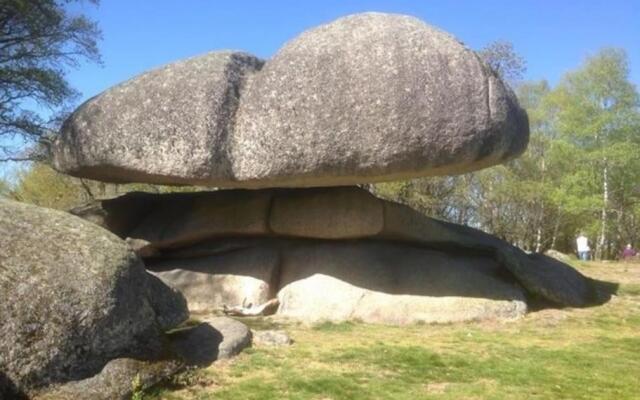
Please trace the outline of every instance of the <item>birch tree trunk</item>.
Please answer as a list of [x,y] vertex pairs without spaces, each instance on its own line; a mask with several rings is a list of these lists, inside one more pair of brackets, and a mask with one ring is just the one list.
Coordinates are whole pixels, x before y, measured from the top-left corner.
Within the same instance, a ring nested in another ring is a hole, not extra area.
[[[539,214],[537,220],[537,226],[535,248],[535,252],[538,253],[541,251],[542,243],[542,231],[544,219],[545,207],[545,199],[542,197]],[[545,155],[544,150],[541,155],[541,179],[542,187],[545,187],[546,170]]]
[[605,246],[607,242],[606,238],[607,222],[607,215],[609,195],[608,188],[608,172],[607,161],[606,156],[603,160],[604,165],[603,168],[603,204],[601,212],[601,229],[597,247],[596,252],[596,258],[600,260],[604,259],[605,251]]
[[560,221],[561,219],[559,214],[556,218],[556,221],[554,227],[550,248],[555,250],[557,239],[557,237],[560,225]]

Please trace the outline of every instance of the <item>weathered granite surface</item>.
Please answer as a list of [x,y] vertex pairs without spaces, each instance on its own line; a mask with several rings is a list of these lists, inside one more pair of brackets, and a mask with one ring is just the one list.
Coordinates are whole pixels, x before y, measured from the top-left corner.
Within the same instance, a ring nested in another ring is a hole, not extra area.
[[[464,284],[475,274],[484,275],[473,280],[478,287],[477,296],[461,291],[451,291],[451,297],[491,299],[490,292],[503,293],[501,278],[516,284],[529,296],[536,296],[562,306],[582,306],[597,303],[599,295],[590,280],[568,265],[537,255],[529,255],[504,241],[475,229],[429,218],[406,206],[377,198],[366,190],[355,187],[328,187],[329,188],[243,190],[146,195],[145,215],[139,217],[121,237],[143,241],[154,255],[146,259],[148,267],[167,283],[183,291],[195,309],[214,310],[224,305],[233,306],[247,302],[257,305],[282,294],[287,282],[285,276],[306,276],[315,271],[354,286],[393,295],[432,296],[431,284],[454,288]],[[127,198],[134,204],[140,202],[140,194],[128,194],[116,199],[100,201],[81,209],[86,218],[101,221],[117,221],[127,215]],[[405,283],[427,279],[422,291],[403,292],[402,270],[414,271]],[[349,275],[336,275],[340,271],[349,271],[366,276],[368,267],[372,279],[362,286],[348,279]],[[318,295],[320,299],[341,290],[328,290],[324,282]],[[480,267],[490,261],[495,268],[488,274]],[[305,307],[298,296],[296,307]],[[299,293],[310,294],[310,286]],[[199,204],[194,209],[184,204]],[[522,308],[514,308],[514,316]],[[226,205],[216,212],[220,204]],[[383,273],[390,277],[381,279]]]
[[55,168],[75,176],[114,182],[137,182],[204,185],[231,188],[298,187],[346,185],[424,176],[457,174],[494,165],[519,155],[526,148],[529,132],[527,117],[513,93],[475,53],[450,35],[410,16],[367,12],[346,17],[308,31],[287,43],[273,58],[264,63],[251,55],[235,52],[215,52],[169,65],[146,73],[110,89],[84,103],[66,121],[51,150]]
[[146,272],[142,262],[120,238],[96,225],[66,213],[7,200],[0,199],[0,322],[0,369],[9,385],[28,393],[46,386],[90,377],[100,371],[113,358],[128,357],[143,359],[153,359],[164,354],[164,331],[184,321],[189,315],[184,297]]

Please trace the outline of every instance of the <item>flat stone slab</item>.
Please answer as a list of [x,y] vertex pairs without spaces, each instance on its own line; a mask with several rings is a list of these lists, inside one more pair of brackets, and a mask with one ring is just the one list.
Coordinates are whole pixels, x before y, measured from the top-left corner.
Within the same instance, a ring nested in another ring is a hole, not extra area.
[[365,322],[398,325],[417,323],[446,323],[478,320],[511,319],[523,316],[527,309],[524,292],[515,281],[506,281],[500,278],[501,267],[489,258],[485,257],[454,255],[405,245],[373,241],[343,242],[316,242],[302,241],[291,245],[284,253],[278,297],[280,304],[277,314],[310,323],[326,321],[340,322],[351,320],[359,320]]
[[[602,302],[593,282],[568,265],[540,255],[529,255],[504,241],[475,229],[429,218],[407,206],[377,198],[367,191],[357,187],[325,187],[327,188],[242,190],[146,195],[145,212],[136,218],[129,218],[128,204],[140,208],[142,194],[130,194],[114,199],[94,203],[93,207],[80,207],[80,214],[107,227],[112,226],[124,237],[141,241],[157,252],[146,258],[147,267],[157,272],[166,282],[184,291],[192,307],[201,302],[218,307],[222,304],[237,306],[246,301],[255,304],[264,303],[282,290],[286,261],[299,242],[307,241],[306,259],[301,256],[296,263],[303,266],[313,260],[318,248],[324,246],[329,254],[339,248],[338,244],[361,241],[374,241],[380,245],[367,247],[373,255],[388,243],[398,243],[408,248],[406,254],[413,252],[412,247],[435,250],[437,254],[460,255],[468,257],[468,264],[484,265],[484,260],[492,260],[504,275],[517,282],[527,293],[563,306],[584,306]],[[363,261],[364,254],[344,251],[343,270],[350,270]],[[339,261],[333,258],[315,264],[319,271]],[[423,265],[431,265],[430,253],[424,253]],[[387,264],[390,272],[397,261],[388,257]],[[370,269],[379,262],[379,258],[371,256]],[[128,230],[122,230],[122,220],[128,220]],[[208,288],[206,282],[221,282]],[[198,204],[195,210],[183,205]],[[192,288],[203,295],[193,296]],[[464,273],[455,279],[464,279]]]

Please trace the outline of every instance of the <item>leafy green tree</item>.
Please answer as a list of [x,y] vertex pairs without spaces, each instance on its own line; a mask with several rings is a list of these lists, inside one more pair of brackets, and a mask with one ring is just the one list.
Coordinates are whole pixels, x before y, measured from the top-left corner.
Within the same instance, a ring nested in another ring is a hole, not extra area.
[[[139,191],[155,193],[161,193],[204,190],[193,186],[174,187],[145,184],[111,184],[95,181],[75,178],[59,173],[46,164],[33,162],[26,166],[15,176],[15,184],[11,186],[6,185],[5,196],[15,200],[55,209],[67,210],[95,199],[116,197],[131,191]],[[2,182],[0,179],[0,195],[2,195]]]
[[586,60],[582,68],[566,75],[550,97],[549,102],[555,109],[555,125],[562,140],[568,143],[580,156],[573,168],[565,171],[566,176],[564,188],[567,198],[573,197],[571,203],[578,203],[590,216],[587,227],[596,238],[595,243],[596,257],[601,258],[613,256],[620,246],[621,235],[618,228],[626,223],[627,219],[637,217],[629,214],[637,203],[637,196],[632,192],[640,173],[638,157],[640,150],[639,98],[635,87],[629,80],[629,69],[626,53],[619,49],[605,49]]
[[65,210],[80,204],[90,199],[89,195],[75,179],[58,173],[46,165],[36,163],[18,173],[16,186],[11,190],[9,196],[15,200],[50,208]]
[[[97,42],[101,35],[96,23],[81,15],[71,15],[68,11],[68,5],[75,0],[1,0],[0,5],[0,161],[31,159],[34,155],[23,152],[25,148],[29,147],[45,136],[59,123],[60,115],[77,94],[64,77],[69,67],[77,67],[80,61],[100,62]],[[97,4],[97,0],[89,2]]]
[[640,107],[636,88],[629,82],[626,55],[622,50],[605,49],[586,60],[580,68],[567,74],[554,89],[545,82],[519,83],[516,91],[521,104],[528,112],[531,131],[529,146],[522,156],[503,165],[456,177],[422,179],[411,181],[374,185],[374,190],[385,197],[407,203],[432,216],[481,228],[525,249],[538,252],[551,248],[573,253],[576,235],[582,231],[590,238],[599,258],[614,258],[625,243],[640,244]]

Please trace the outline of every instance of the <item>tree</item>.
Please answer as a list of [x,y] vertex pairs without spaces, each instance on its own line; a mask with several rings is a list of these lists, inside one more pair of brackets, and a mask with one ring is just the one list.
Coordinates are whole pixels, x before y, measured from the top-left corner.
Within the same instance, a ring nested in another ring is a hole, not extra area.
[[[505,237],[513,237],[513,223],[504,218],[507,214],[501,207],[506,207],[506,203],[497,204],[499,198],[506,200],[508,196],[503,187],[495,183],[505,180],[506,169],[494,168],[491,172],[479,173],[471,173],[459,176],[423,178],[410,181],[387,183],[372,185],[372,191],[385,198],[407,204],[430,216],[458,223],[476,226]],[[513,81],[521,79],[526,69],[526,64],[523,58],[516,53],[511,43],[497,40],[478,52],[479,56],[486,62],[502,77]],[[511,203],[511,207],[515,207],[517,203]]]
[[113,184],[76,178],[59,173],[45,163],[31,162],[23,165],[21,170],[14,177],[12,186],[0,179],[0,196],[5,196],[14,200],[34,204],[39,206],[63,210],[67,210],[95,199],[116,197],[132,191],[139,191],[157,193],[180,192],[206,190],[205,188],[189,186],[179,186],[175,187],[145,184]]
[[406,203],[434,217],[477,227],[530,251],[541,252],[550,248],[573,253],[576,233],[585,232],[591,239],[598,258],[614,258],[625,243],[639,244],[640,238],[640,104],[638,92],[628,78],[628,66],[625,52],[617,49],[604,49],[586,60],[580,68],[567,74],[554,89],[545,82],[518,83],[516,94],[529,116],[531,134],[528,148],[522,156],[505,164],[461,176],[441,178],[427,178],[405,182],[374,185],[374,190],[383,196]]
[[14,187],[9,193],[9,197],[15,200],[37,205],[43,207],[65,210],[83,203],[90,199],[89,195],[78,182],[78,180],[58,173],[44,164],[36,164],[26,168],[17,174],[17,181]]
[[493,42],[486,46],[478,52],[479,56],[502,78],[511,82],[516,82],[522,79],[527,68],[525,59],[516,52],[511,42],[499,40]]
[[582,199],[583,207],[591,212],[591,232],[595,233],[597,224],[596,256],[601,259],[612,255],[620,245],[621,236],[617,229],[625,224],[627,220],[637,218],[629,211],[637,206],[637,197],[632,193],[640,172],[640,120],[639,113],[640,101],[635,87],[629,80],[629,71],[626,53],[620,49],[605,49],[586,60],[582,68],[566,75],[553,93],[550,102],[556,109],[556,125],[562,139],[582,155],[579,167],[566,171],[567,184],[565,188]]
[[[36,143],[55,128],[65,107],[77,96],[77,92],[71,87],[65,78],[65,72],[70,68],[78,66],[80,61],[100,62],[97,42],[101,35],[96,23],[81,15],[71,15],[67,9],[69,3],[83,0],[3,0],[0,4],[0,161],[30,159],[34,156],[24,152],[25,148]],[[96,5],[98,0],[88,0]]]

